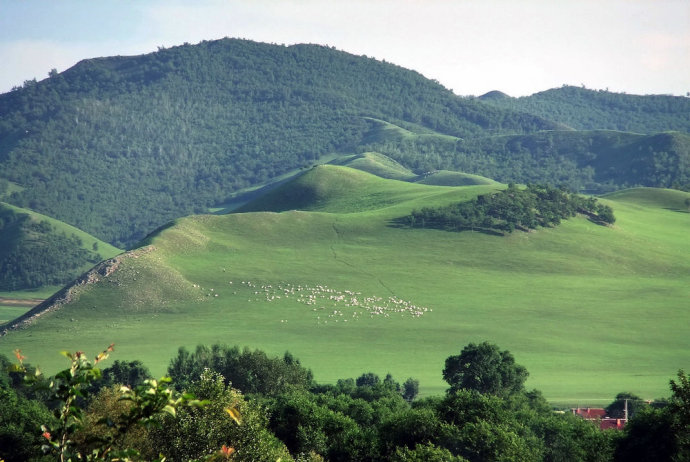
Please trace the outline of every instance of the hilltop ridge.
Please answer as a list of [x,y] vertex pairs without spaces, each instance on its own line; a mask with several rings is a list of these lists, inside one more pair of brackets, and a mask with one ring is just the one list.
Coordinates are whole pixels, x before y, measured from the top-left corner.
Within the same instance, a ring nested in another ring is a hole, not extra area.
[[521,111],[555,121],[578,130],[587,130],[604,129],[650,134],[665,131],[679,131],[690,134],[690,98],[681,96],[659,95],[631,95],[600,90],[593,90],[572,86],[565,86],[542,91],[526,97],[513,98],[499,92],[491,92],[479,97],[481,101],[496,107]]

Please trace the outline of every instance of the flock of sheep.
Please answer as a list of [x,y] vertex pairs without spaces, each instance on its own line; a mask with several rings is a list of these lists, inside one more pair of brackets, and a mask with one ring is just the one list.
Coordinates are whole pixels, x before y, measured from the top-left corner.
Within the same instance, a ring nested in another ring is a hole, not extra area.
[[[317,324],[324,324],[341,322],[345,323],[359,320],[366,317],[372,318],[396,316],[418,318],[433,310],[429,308],[416,305],[408,301],[392,296],[385,298],[377,296],[365,296],[360,292],[348,290],[337,290],[324,285],[309,285],[282,283],[276,285],[255,283],[251,281],[241,281],[238,285],[230,281],[229,285],[233,286],[233,296],[240,292],[249,294],[247,302],[272,302],[280,300],[292,300],[310,307],[316,319]],[[218,292],[213,289],[208,289],[207,296],[218,297]],[[288,319],[281,319],[280,323],[287,323]],[[196,283],[195,287],[200,288]]]

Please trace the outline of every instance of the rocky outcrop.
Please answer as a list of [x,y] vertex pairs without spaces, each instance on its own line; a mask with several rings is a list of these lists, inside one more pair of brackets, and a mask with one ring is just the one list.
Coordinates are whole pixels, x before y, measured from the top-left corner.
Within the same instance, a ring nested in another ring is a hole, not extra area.
[[24,328],[31,324],[37,319],[46,313],[58,310],[63,306],[69,303],[74,299],[76,295],[84,286],[95,283],[115,272],[126,258],[137,258],[154,250],[154,246],[150,245],[126,252],[115,257],[101,262],[49,298],[33,308],[23,315],[0,327],[0,336],[6,335],[9,331]]

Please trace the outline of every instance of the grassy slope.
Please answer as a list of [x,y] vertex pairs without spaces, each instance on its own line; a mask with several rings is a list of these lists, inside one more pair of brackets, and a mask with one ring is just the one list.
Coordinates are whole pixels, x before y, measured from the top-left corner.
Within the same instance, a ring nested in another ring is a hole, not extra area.
[[493,180],[482,176],[453,171],[439,170],[424,176],[416,182],[423,184],[443,186],[459,186],[482,185],[486,185],[499,184]]
[[[257,347],[278,355],[288,349],[314,370],[317,380],[326,382],[370,371],[420,379],[423,393],[439,393],[446,387],[440,378],[444,359],[472,341],[490,340],[511,351],[532,373],[527,386],[541,389],[550,400],[563,404],[602,404],[624,389],[648,398],[666,395],[668,380],[679,367],[688,368],[690,314],[686,309],[690,291],[690,246],[686,234],[690,215],[663,204],[646,205],[630,196],[646,194],[638,189],[618,194],[606,202],[613,206],[618,220],[614,228],[601,227],[577,217],[557,228],[503,238],[476,233],[456,233],[391,227],[391,220],[421,206],[440,204],[492,190],[495,186],[447,187],[422,185],[382,179],[340,167],[319,167],[302,176],[292,188],[312,191],[312,211],[262,212],[184,218],[151,239],[156,251],[125,261],[120,270],[100,283],[85,288],[77,302],[45,317],[29,329],[0,338],[0,353],[8,354],[19,346],[32,361],[51,371],[60,366],[59,349],[81,349],[93,353],[115,341],[116,359],[142,359],[157,375],[162,373],[179,345],[220,342]],[[327,299],[318,285],[327,286],[345,296],[345,291],[362,292],[357,298],[393,296],[429,310],[421,318],[387,310],[388,317]],[[297,293],[314,295],[314,305],[298,301]],[[299,205],[283,203],[279,209],[292,210]],[[294,295],[279,291],[278,286],[296,291]]]
[[412,180],[417,177],[413,172],[387,156],[374,152],[366,152],[360,155],[354,156],[347,159],[341,164],[352,168],[368,172],[380,177],[384,178],[402,180]]

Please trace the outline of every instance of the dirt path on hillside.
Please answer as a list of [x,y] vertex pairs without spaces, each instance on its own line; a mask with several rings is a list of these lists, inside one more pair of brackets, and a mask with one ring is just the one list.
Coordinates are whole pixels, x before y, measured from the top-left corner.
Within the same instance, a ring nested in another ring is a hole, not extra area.
[[25,307],[30,308],[42,303],[45,299],[18,299],[14,298],[0,297],[0,305],[18,307]]

